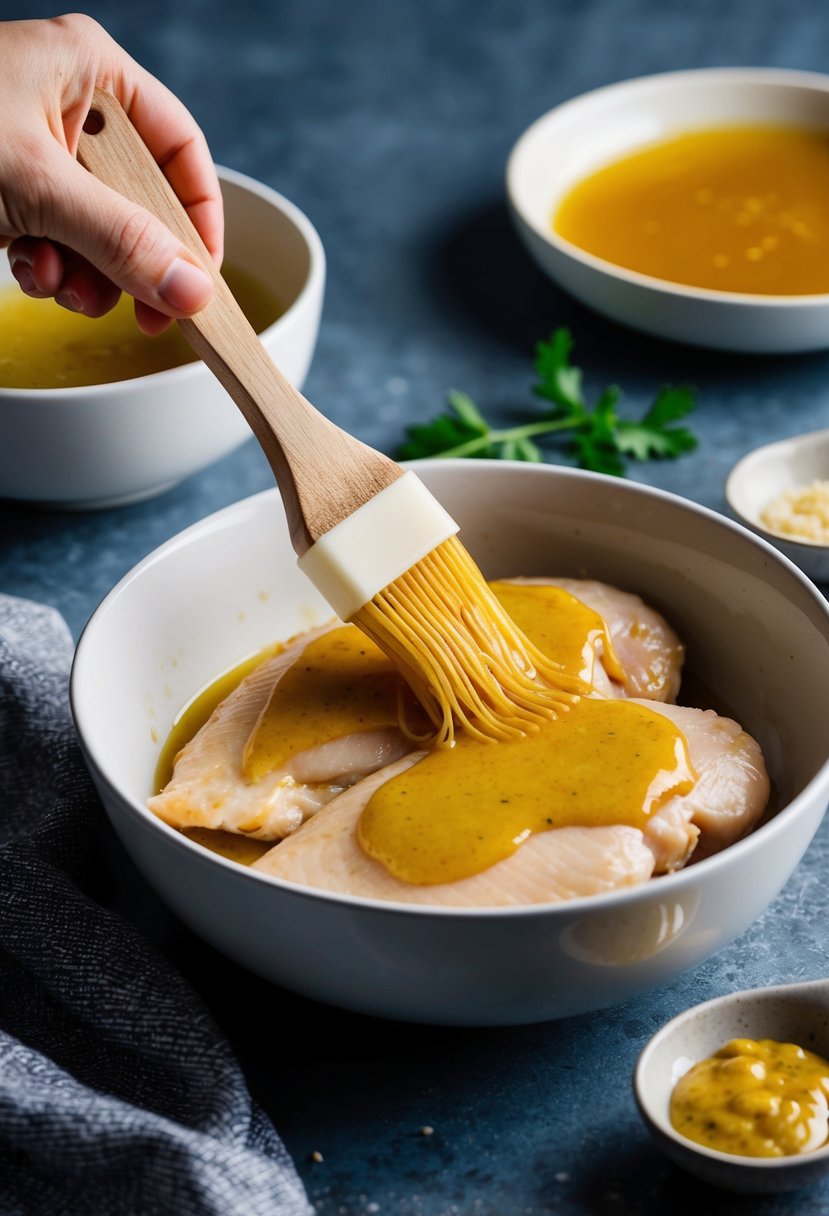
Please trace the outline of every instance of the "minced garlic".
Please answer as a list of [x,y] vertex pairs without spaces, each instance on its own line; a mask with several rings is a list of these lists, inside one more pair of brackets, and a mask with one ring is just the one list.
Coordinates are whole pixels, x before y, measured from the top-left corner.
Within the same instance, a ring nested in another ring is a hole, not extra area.
[[784,491],[768,504],[761,513],[761,522],[776,533],[823,544],[829,544],[829,480],[816,480],[807,485]]

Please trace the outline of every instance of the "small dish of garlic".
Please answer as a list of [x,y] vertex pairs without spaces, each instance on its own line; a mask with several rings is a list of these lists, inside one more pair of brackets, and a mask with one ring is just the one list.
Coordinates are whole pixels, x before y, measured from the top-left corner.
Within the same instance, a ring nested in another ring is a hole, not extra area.
[[738,519],[778,548],[816,582],[829,582],[829,429],[791,437],[757,448],[747,454],[733,467],[726,481],[725,496],[731,510]]

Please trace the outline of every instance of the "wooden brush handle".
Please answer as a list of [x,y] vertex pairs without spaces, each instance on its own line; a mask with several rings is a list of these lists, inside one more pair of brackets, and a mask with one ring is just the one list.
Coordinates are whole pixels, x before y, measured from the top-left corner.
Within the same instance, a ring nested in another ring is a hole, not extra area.
[[271,464],[285,507],[293,546],[300,556],[311,544],[401,475],[402,470],[393,462],[342,431],[323,416],[287,381],[274,365],[213,262],[180,201],[117,100],[106,92],[95,90],[88,127],[79,140],[78,158],[82,165],[111,188],[157,215],[180,239],[214,280],[214,293],[207,305],[191,318],[178,321],[185,338],[226,389],[244,415]]

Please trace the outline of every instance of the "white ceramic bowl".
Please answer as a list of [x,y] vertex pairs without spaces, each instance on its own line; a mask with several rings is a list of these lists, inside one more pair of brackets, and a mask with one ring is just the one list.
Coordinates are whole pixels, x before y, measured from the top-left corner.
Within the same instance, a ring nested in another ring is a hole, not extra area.
[[747,1193],[771,1193],[790,1190],[821,1180],[829,1173],[829,1145],[800,1155],[771,1158],[740,1157],[690,1141],[673,1127],[670,1118],[670,1102],[674,1086],[692,1065],[711,1056],[735,1037],[797,1044],[825,1058],[829,1052],[829,981],[824,980],[731,993],[685,1011],[662,1027],[647,1044],[640,1056],[634,1073],[634,1091],[639,1109],[657,1144],[673,1162],[711,1184]]
[[829,130],[829,75],[773,69],[715,68],[673,72],[630,80],[592,91],[554,108],[532,124],[516,143],[507,166],[507,193],[518,232],[540,268],[577,299],[613,319],[664,338],[735,351],[766,353],[804,351],[829,347],[829,295],[771,296],[714,291],[672,283],[622,268],[582,250],[552,231],[552,216],[561,198],[583,177],[638,148],[685,131],[721,125],[776,124]]
[[[111,384],[50,390],[0,388],[0,496],[66,508],[102,508],[154,496],[233,450],[251,435],[241,413],[201,361],[154,374]],[[305,378],[316,343],[325,283],[325,256],[319,236],[307,217],[294,205],[270,188],[235,171],[219,168],[226,216],[226,256],[228,261],[271,287],[286,311],[260,335],[265,347],[286,376],[299,387]],[[0,286],[13,282],[6,258],[0,258]]]
[[739,520],[768,540],[817,582],[829,582],[829,545],[803,540],[772,530],[761,521],[761,515],[766,506],[781,493],[805,486],[817,480],[829,481],[829,429],[788,438],[754,449],[741,459],[732,469],[726,481],[725,494],[729,506]]
[[87,761],[113,823],[138,867],[178,916],[217,948],[264,977],[315,998],[372,1014],[418,1021],[463,1024],[506,1024],[545,1020],[605,1006],[668,981],[741,933],[775,896],[808,846],[829,798],[829,607],[809,581],[771,547],[722,516],[660,491],[613,478],[547,465],[439,460],[418,464],[418,472],[461,525],[461,537],[488,575],[560,573],[601,578],[637,592],[668,614],[689,647],[689,666],[703,684],[719,692],[764,749],[782,808],[773,820],[722,854],[634,890],[549,906],[501,910],[427,909],[319,893],[255,873],[204,850],[161,822],[146,809],[159,749],[179,709],[215,676],[266,644],[328,618],[328,609],[295,567],[279,498],[274,491],[237,503],[177,536],[142,562],[112,591],[93,616],[80,642],[72,676],[72,707]]

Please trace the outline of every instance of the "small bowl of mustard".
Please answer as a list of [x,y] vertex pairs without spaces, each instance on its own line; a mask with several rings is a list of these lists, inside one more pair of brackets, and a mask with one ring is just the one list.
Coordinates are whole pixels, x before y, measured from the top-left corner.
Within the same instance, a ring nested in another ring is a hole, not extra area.
[[749,452],[734,466],[726,480],[725,495],[729,508],[738,520],[771,543],[817,583],[829,583],[829,430],[820,430],[764,445]]
[[555,107],[537,120],[518,138],[507,164],[507,195],[518,233],[540,267],[571,295],[608,317],[660,337],[706,347],[753,353],[791,353],[829,347],[829,75],[769,68],[718,68],[664,73],[601,87]]
[[738,1192],[766,1194],[791,1190],[823,1180],[829,1172],[828,1113],[829,1078],[829,981],[820,980],[729,993],[684,1011],[666,1024],[651,1038],[638,1059],[634,1075],[634,1093],[638,1108],[655,1142],[675,1164],[714,1185]]

